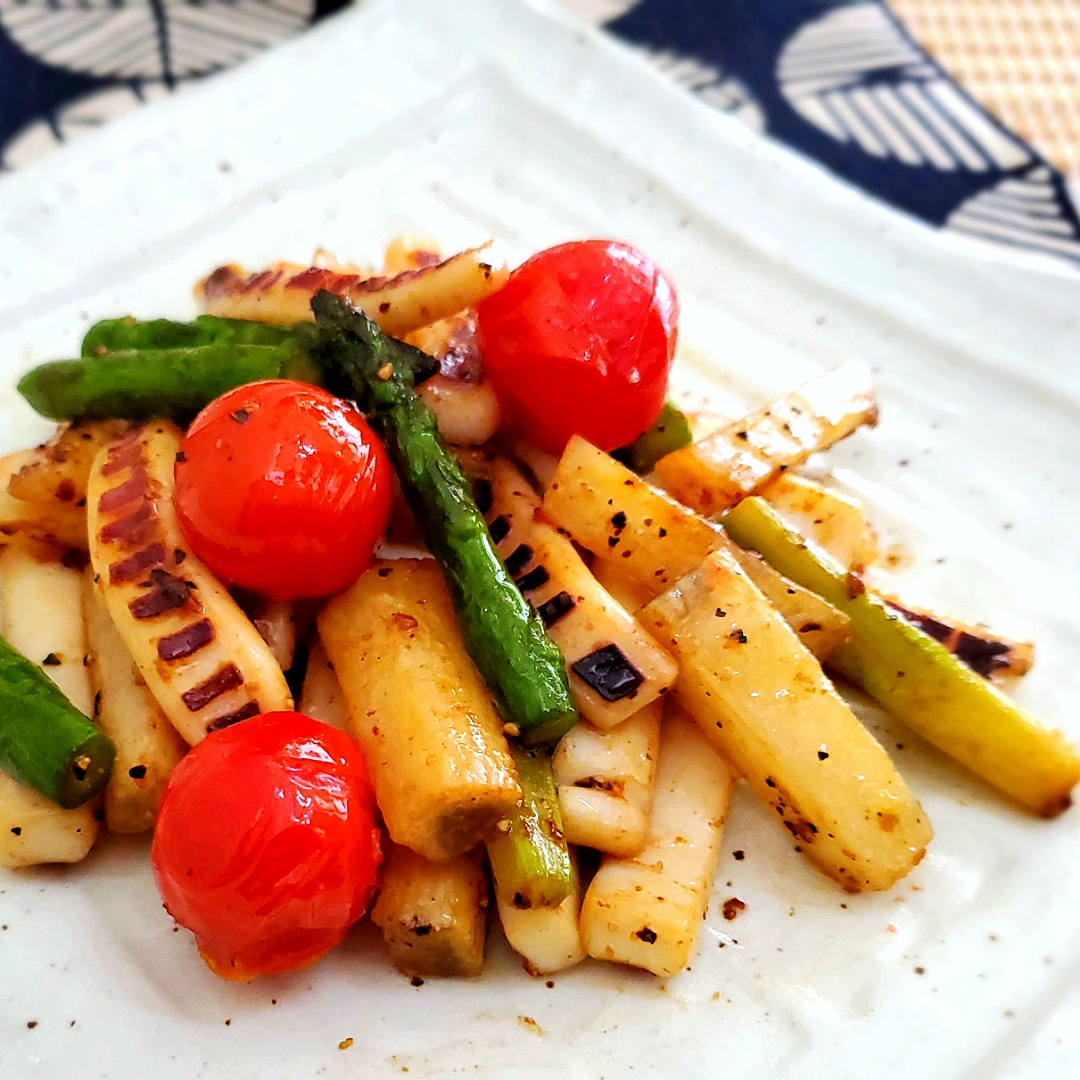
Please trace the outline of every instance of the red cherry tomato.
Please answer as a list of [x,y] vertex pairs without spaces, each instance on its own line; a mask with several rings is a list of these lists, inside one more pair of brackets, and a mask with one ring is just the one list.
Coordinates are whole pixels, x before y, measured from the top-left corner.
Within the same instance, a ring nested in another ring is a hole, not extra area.
[[258,716],[208,736],[182,759],[170,777],[160,808],[151,854],[154,877],[168,913],[194,933],[202,958],[221,977],[238,981],[306,966],[342,941],[351,925],[363,915],[372,896],[381,855],[371,783],[361,751],[345,733],[300,714],[284,712]]
[[182,531],[195,554],[224,581],[277,600],[316,597],[341,591],[355,580],[370,562],[374,545],[386,527],[392,496],[392,470],[381,442],[353,406],[313,386],[291,381],[268,381],[235,388],[207,406],[188,429],[175,470],[175,504]]
[[629,444],[657,418],[663,406],[676,339],[678,308],[675,292],[665,275],[641,251],[617,242],[592,240],[564,244],[539,252],[514,271],[504,287],[479,305],[478,326],[485,368],[509,422],[530,441],[553,453],[560,453],[575,432],[606,451]]

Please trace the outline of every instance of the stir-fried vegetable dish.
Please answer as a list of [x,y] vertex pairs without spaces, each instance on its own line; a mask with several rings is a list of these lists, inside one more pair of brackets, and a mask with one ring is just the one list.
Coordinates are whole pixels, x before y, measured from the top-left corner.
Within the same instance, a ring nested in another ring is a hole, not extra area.
[[103,831],[152,834],[150,860],[162,901],[216,975],[239,981],[313,964],[370,913],[396,966],[409,977],[479,976],[494,919],[533,976],[595,958],[672,976],[690,961],[711,894],[732,785],[744,780],[802,856],[846,893],[891,889],[921,861],[934,834],[918,797],[841,692],[851,684],[1018,807],[1050,818],[1066,808],[1080,773],[1077,751],[1007,695],[1033,663],[1032,646],[909,602],[889,587],[864,506],[801,468],[815,455],[877,421],[878,405],[866,369],[844,365],[745,415],[702,425],[668,398],[679,311],[673,283],[646,255],[623,243],[589,239],[541,251],[509,273],[484,246],[443,259],[429,244],[399,239],[380,269],[279,264],[253,273],[221,266],[196,287],[203,313],[189,323],[124,315],[95,323],[75,358],[47,362],[24,374],[18,389],[36,412],[60,423],[48,443],[0,459],[0,866],[80,862]]

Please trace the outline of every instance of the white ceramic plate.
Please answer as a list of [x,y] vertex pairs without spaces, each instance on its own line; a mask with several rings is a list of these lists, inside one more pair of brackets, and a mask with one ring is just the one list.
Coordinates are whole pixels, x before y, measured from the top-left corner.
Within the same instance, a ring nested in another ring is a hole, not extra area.
[[[305,260],[318,245],[363,260],[404,229],[434,232],[449,249],[496,235],[516,258],[563,238],[614,234],[649,250],[678,282],[685,312],[678,384],[732,413],[851,357],[872,361],[878,373],[884,422],[829,454],[835,477],[870,503],[885,545],[905,554],[905,593],[1038,641],[1038,662],[1020,697],[1077,738],[1080,559],[1074,533],[1080,503],[1077,336],[1080,276],[1048,262],[1010,260],[991,248],[936,234],[881,207],[669,86],[616,45],[510,0],[377,0],[236,72],[146,110],[0,183],[0,440],[11,449],[47,431],[10,389],[17,374],[41,359],[73,353],[89,320],[117,313],[191,315],[190,284],[221,261]],[[1080,818],[1038,822],[1007,805],[871,709],[865,714],[928,809],[938,833],[922,866],[888,896],[846,897],[807,867],[745,791],[733,805],[716,892],[691,969],[667,982],[591,962],[546,984],[525,975],[495,933],[483,978],[412,986],[392,970],[368,926],[311,971],[237,987],[213,978],[160,907],[148,872],[146,842],[108,840],[81,866],[0,876],[0,1077],[268,1080],[319,1077],[625,1078],[934,1077],[982,1080],[1040,1061],[1041,1075],[1064,1074],[1069,1025],[1044,1023],[1080,976]],[[734,924],[720,918],[720,902],[736,895],[748,906]]]

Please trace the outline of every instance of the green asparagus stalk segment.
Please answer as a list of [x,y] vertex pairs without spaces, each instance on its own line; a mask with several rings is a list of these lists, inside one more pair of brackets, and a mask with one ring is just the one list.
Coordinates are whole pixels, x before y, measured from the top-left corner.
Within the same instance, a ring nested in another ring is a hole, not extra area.
[[15,778],[31,786],[67,810],[81,805],[103,788],[109,778],[116,752],[112,741],[72,705],[60,689],[37,667],[0,638],[0,768]]
[[640,475],[649,474],[659,459],[691,443],[693,438],[687,417],[675,406],[668,401],[664,406],[657,420],[632,443],[613,452],[612,456]]
[[435,360],[383,334],[363,313],[352,311],[340,297],[322,290],[311,301],[321,335],[318,345],[320,363],[329,370],[335,367],[350,379],[355,398],[380,433],[395,464],[406,498],[423,526],[428,547],[440,563],[461,622],[467,649],[494,694],[504,718],[517,726],[526,745],[553,745],[577,720],[561,652],[548,637],[540,619],[521,594],[501,560],[459,465],[440,440],[436,418],[414,391],[415,384],[434,371]]
[[944,647],[881,600],[786,525],[766,502],[753,496],[742,501],[722,518],[726,531],[742,547],[758,551],[777,571],[816,593],[845,613],[851,621],[851,639],[831,652],[828,663],[934,745],[1003,792],[1042,815],[1053,816],[1070,805],[1072,789],[1080,778],[1080,757],[1061,734],[1043,726],[990,683],[979,676]]
[[567,843],[563,835],[560,807],[549,754],[543,750],[525,750],[511,741],[510,748],[516,764],[524,798],[503,826],[505,830],[487,846],[496,892],[500,903],[523,909],[535,907],[556,907],[570,894],[573,881],[573,868]]
[[79,360],[62,360],[45,363],[29,371],[19,382],[18,390],[38,413],[57,420],[146,419],[171,419],[181,423],[191,419],[210,401],[236,386],[264,379],[289,378],[321,384],[320,372],[294,340],[275,345],[222,343],[158,349],[132,349]]
[[165,319],[139,321],[130,316],[99,321],[89,329],[82,342],[81,357],[91,358],[114,352],[125,352],[131,350],[190,348],[212,344],[279,345],[294,339],[294,329],[244,320],[239,320],[203,315],[190,322],[182,322]]

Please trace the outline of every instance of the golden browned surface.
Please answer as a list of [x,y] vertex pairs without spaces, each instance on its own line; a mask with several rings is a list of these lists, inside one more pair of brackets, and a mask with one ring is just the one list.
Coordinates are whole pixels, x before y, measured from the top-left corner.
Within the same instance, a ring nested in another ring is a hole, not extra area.
[[464,645],[458,621],[438,565],[431,559],[378,561],[348,590],[331,601],[318,617],[319,633],[349,704],[350,730],[363,747],[385,822],[392,839],[434,860],[448,859],[474,848],[517,803],[520,789],[496,708]]
[[732,423],[704,439],[659,459],[654,472],[657,482],[682,503],[703,514],[712,516],[730,507],[765,484],[782,470],[802,464],[812,453],[828,448],[864,424],[876,423],[877,410],[868,370],[857,365],[845,365],[811,382],[775,402]]
[[681,669],[674,693],[713,743],[747,779],[756,794],[772,808],[800,851],[849,892],[888,889],[921,860],[932,833],[927,817],[886,754],[837,693],[819,665],[726,553],[718,551],[640,613],[643,622],[677,653]]
[[549,517],[595,555],[594,573],[629,600],[647,602],[698,566],[712,551],[723,548],[734,556],[815,655],[825,656],[846,634],[846,621],[841,614],[806,590],[785,579],[732,544],[720,528],[680,504],[577,435],[568,444],[545,495],[542,508]]

